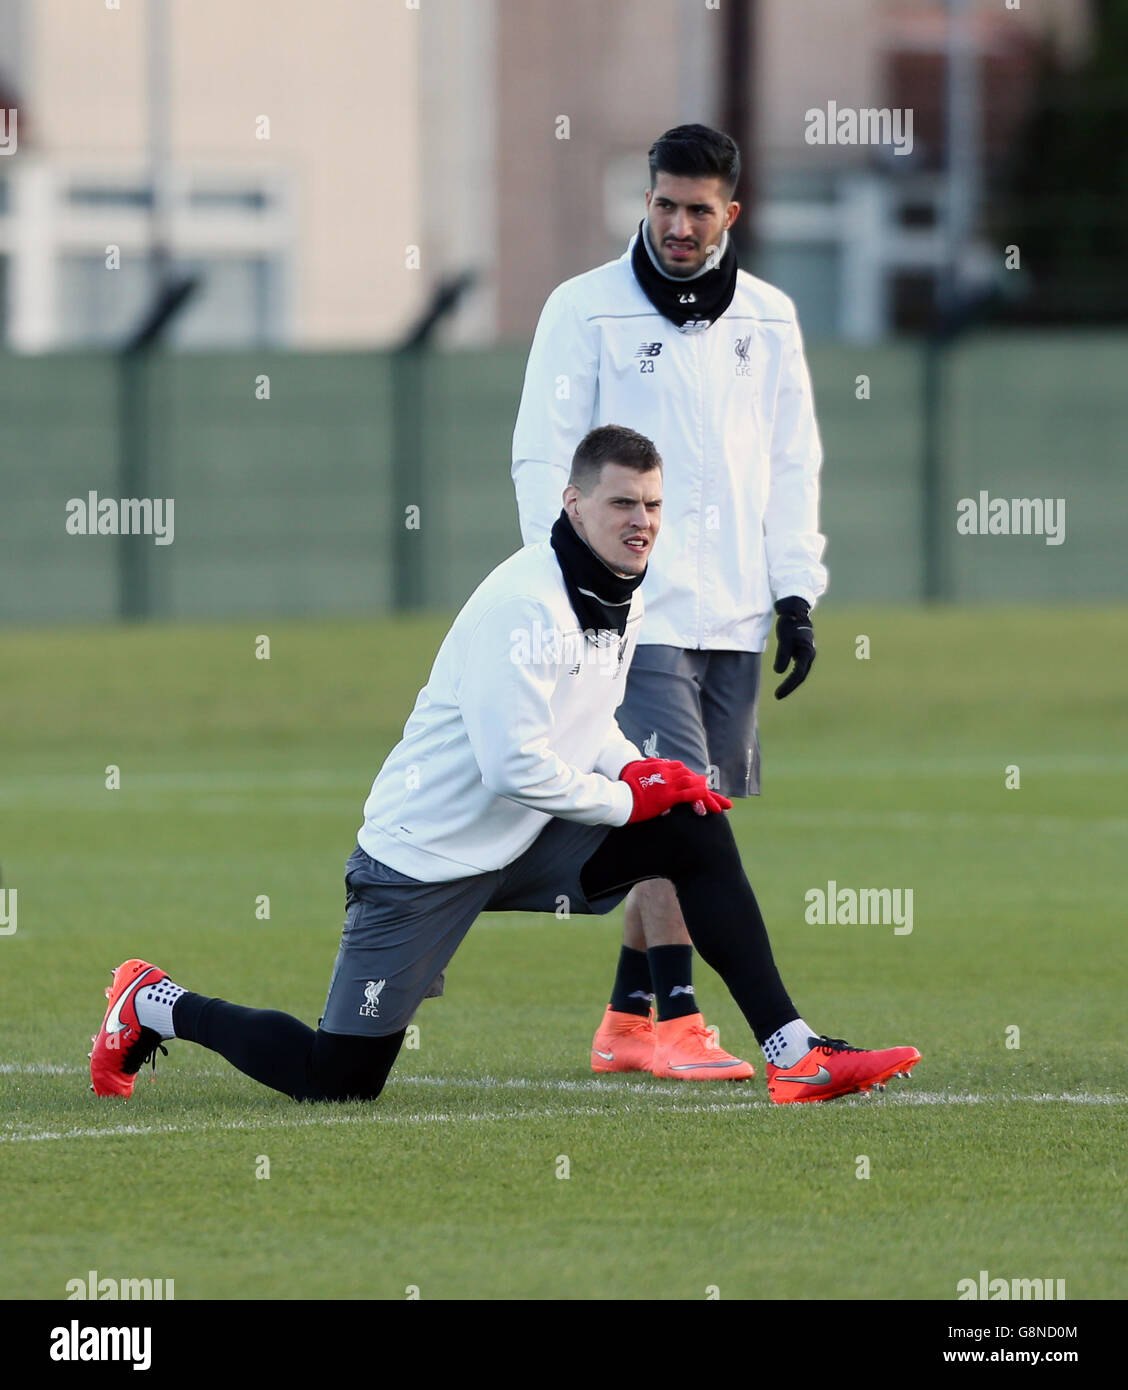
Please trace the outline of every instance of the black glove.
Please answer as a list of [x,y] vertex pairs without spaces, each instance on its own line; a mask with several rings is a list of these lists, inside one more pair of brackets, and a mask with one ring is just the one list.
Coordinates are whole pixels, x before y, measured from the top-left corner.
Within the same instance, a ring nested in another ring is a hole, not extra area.
[[777,674],[782,674],[794,659],[794,668],[775,692],[776,699],[783,699],[806,680],[816,654],[813,629],[811,622],[809,605],[805,600],[793,596],[778,600],[774,607],[779,616],[776,631],[778,646],[773,670]]

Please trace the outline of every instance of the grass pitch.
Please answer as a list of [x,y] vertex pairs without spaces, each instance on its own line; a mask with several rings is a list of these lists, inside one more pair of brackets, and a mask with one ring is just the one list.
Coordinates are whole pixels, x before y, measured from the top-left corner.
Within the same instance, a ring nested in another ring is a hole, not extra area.
[[[87,1088],[85,1054],[101,1016],[110,968],[130,954],[151,958],[187,987],[317,1020],[336,948],[343,908],[342,872],[367,790],[428,670],[446,621],[270,625],[271,659],[256,661],[254,625],[6,632],[0,662],[0,868],[18,903],[18,930],[0,937],[3,1054],[0,1060],[0,1297],[62,1299],[69,1278],[173,1278],[176,1298],[499,1298],[820,1298],[954,1298],[961,1277],[1064,1278],[1067,1299],[1125,1296],[1121,1207],[1128,1090],[1123,1037],[1128,610],[821,610],[818,660],[808,684],[783,704],[763,701],[765,796],[731,813],[789,990],[815,1027],[869,1047],[914,1042],[925,1055],[911,1083],[892,1082],[885,1098],[777,1108],[767,1102],[761,1057],[718,979],[699,963],[698,994],[727,1046],[750,1057],[761,1075],[744,1086],[592,1077],[586,1052],[610,985],[621,920],[495,915],[476,924],[450,971],[446,998],[421,1007],[419,1048],[405,1051],[377,1105],[299,1106],[245,1079],[212,1053],[178,1042],[128,1104],[97,1099]],[[804,893],[839,886],[913,889],[913,931],[806,923]],[[121,789],[106,790],[108,766],[120,767]]]

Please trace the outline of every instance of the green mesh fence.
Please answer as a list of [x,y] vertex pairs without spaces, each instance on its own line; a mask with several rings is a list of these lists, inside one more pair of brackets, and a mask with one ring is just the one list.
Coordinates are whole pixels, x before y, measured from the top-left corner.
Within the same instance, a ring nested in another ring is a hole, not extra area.
[[[120,370],[113,357],[89,355],[2,358],[0,376],[0,622],[106,621],[119,613],[121,546],[144,545],[149,613],[172,618],[363,612],[386,609],[395,601],[395,564],[414,565],[415,591],[428,607],[454,607],[519,540],[509,469],[511,431],[522,382],[524,349],[430,354],[407,379],[387,353],[162,355],[149,362],[149,496],[175,498],[173,544],[65,532],[68,500],[120,496]],[[1112,333],[977,335],[958,345],[946,361],[943,401],[944,494],[937,517],[950,596],[959,601],[1114,598],[1128,593],[1122,538],[1126,516],[1122,442],[1128,420],[1128,337]],[[833,600],[907,599],[922,588],[922,349],[908,340],[872,349],[816,344],[809,353],[826,456],[822,511]],[[1065,497],[1065,542],[1054,547],[1038,536],[959,536],[955,503],[985,490],[994,498]],[[869,378],[869,399],[857,398],[860,376]]]

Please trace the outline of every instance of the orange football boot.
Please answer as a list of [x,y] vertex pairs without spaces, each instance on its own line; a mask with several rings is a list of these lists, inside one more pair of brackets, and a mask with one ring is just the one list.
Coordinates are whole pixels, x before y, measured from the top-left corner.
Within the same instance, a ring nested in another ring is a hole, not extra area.
[[127,1099],[132,1095],[137,1074],[144,1063],[154,1058],[158,1048],[167,1055],[167,1050],[161,1047],[161,1036],[154,1030],[142,1027],[137,1016],[134,997],[137,989],[155,984],[166,978],[165,972],[143,960],[129,959],[111,972],[114,981],[104,990],[109,1002],[99,1033],[92,1039],[94,1046],[90,1058],[91,1089],[100,1097],[119,1096]]
[[656,1033],[651,1010],[646,1016],[617,1011],[608,1006],[603,1019],[593,1039],[591,1050],[591,1066],[593,1071],[600,1073],[639,1071],[649,1071],[654,1052]]
[[894,1076],[908,1077],[912,1067],[922,1058],[920,1053],[914,1046],[872,1051],[852,1047],[843,1040],[821,1036],[809,1038],[811,1049],[798,1064],[786,1070],[768,1062],[766,1072],[768,1089],[772,1100],[777,1104],[828,1100],[848,1094],[868,1091],[873,1087],[883,1090],[887,1081]]
[[655,1044],[651,1072],[657,1077],[672,1079],[713,1081],[720,1080],[745,1080],[754,1077],[755,1072],[750,1064],[724,1051],[717,1043],[716,1035],[707,1028],[700,1012],[682,1017],[658,1022],[656,1026],[657,1039]]

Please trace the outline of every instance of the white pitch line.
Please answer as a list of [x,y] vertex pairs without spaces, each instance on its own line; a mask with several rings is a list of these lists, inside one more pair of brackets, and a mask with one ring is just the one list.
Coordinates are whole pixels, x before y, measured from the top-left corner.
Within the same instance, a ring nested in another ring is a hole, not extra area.
[[[562,1079],[496,1078],[488,1076],[480,1078],[446,1077],[440,1075],[408,1074],[392,1078],[396,1084],[418,1084],[474,1089],[543,1089],[567,1092],[632,1092],[643,1095],[668,1096],[672,1085],[684,1085],[688,1083],[657,1080],[644,1081],[613,1078],[576,1080]],[[1015,1093],[988,1094],[914,1091],[912,1082],[901,1085],[893,1081],[894,1090],[885,1096],[918,1104],[1040,1103],[1057,1101],[1078,1104],[1128,1104],[1128,1096],[1096,1093],[1042,1093],[1023,1095]],[[745,1091],[746,1083],[719,1081],[691,1083],[698,1086]],[[757,1089],[754,1081],[750,1089]]]
[[[932,832],[961,834],[986,830],[1009,835],[1051,835],[1074,834],[1123,835],[1128,828],[1128,816],[1083,817],[984,812],[946,812],[909,810],[870,812],[847,809],[814,809],[809,807],[800,811],[777,808],[771,812],[772,824],[783,830],[798,828],[919,834]],[[223,784],[209,791],[182,795],[176,804],[177,814],[220,815],[245,815],[251,803]],[[302,794],[274,792],[268,810],[274,815],[301,813],[337,815],[347,803],[342,794]],[[146,797],[140,789],[133,797],[132,809],[136,811],[158,808],[163,804],[159,793]],[[25,809],[28,797],[0,787],[0,807],[8,803]],[[92,807],[100,804],[105,792],[89,791],[83,804]],[[59,801],[72,810],[80,793],[68,791]],[[50,797],[38,797],[40,807],[54,804]]]
[[[184,769],[172,772],[152,772],[137,768],[130,771],[130,787],[142,792],[236,791],[336,788],[363,794],[371,781],[353,768],[290,768],[279,770]],[[779,779],[808,779],[814,774],[853,780],[890,775],[959,776],[980,777],[996,763],[989,753],[953,757],[946,753],[911,756],[863,753],[815,761],[796,757],[772,772]],[[1104,752],[1028,755],[1023,762],[1032,771],[1047,774],[1115,775],[1128,769],[1128,755]],[[0,800],[26,799],[29,794],[46,793],[68,798],[90,787],[91,778],[71,772],[8,774],[0,791]]]
[[[20,1132],[14,1127],[0,1133],[0,1143],[48,1142],[78,1139],[247,1130],[305,1128],[340,1125],[377,1124],[473,1123],[527,1119],[562,1119],[583,1116],[619,1118],[626,1110],[595,1106],[564,1106],[494,1112],[423,1112],[400,1115],[377,1112],[361,1116],[343,1116],[323,1113],[280,1119],[262,1119],[174,1125],[128,1125],[100,1128],[75,1126],[68,1130]],[[1093,1105],[1127,1104],[1128,1096],[1074,1093],[996,1096],[903,1090],[880,1097],[849,1096],[841,1099],[847,1104],[869,1108],[884,1106],[959,1105],[1037,1103],[1059,1103]],[[764,1109],[769,1105],[768,1099],[750,1095],[741,1103],[648,1103],[638,1114],[715,1114]],[[481,1084],[461,1079],[459,1085]],[[418,1080],[438,1081],[442,1078],[414,1078]]]
[[876,1097],[879,1101],[904,1105],[967,1105],[990,1104],[1030,1104],[1053,1103],[1084,1105],[1128,1105],[1128,1096],[1112,1094],[1082,1093],[996,1094],[957,1093],[917,1091],[899,1088],[896,1093],[888,1092],[884,1098]]
[[[669,1094],[667,1085],[653,1080],[636,1080],[617,1076],[579,1080],[544,1078],[495,1078],[491,1076],[475,1078],[396,1073],[393,1078],[396,1084],[439,1085],[470,1089],[539,1089],[569,1091],[630,1091],[659,1095]],[[0,1063],[0,1075],[54,1076],[87,1075],[88,1067],[73,1064],[35,1063]],[[182,1078],[210,1078],[234,1074],[230,1067],[177,1067],[176,1074]],[[724,1087],[735,1084],[719,1081],[700,1084]]]
[[[642,1080],[619,1076],[581,1079],[512,1077],[508,1078],[451,1076],[429,1074],[393,1073],[390,1084],[396,1087],[407,1085],[447,1087],[456,1090],[488,1091],[492,1090],[549,1091],[568,1093],[619,1094],[669,1098],[675,1082],[655,1079]],[[1128,1105],[1128,1096],[1112,1093],[970,1093],[914,1090],[914,1082],[900,1084],[895,1080],[884,1098],[906,1104],[929,1105],[941,1104],[1058,1103],[1092,1105]],[[41,1062],[22,1064],[0,1064],[0,1074],[33,1075],[86,1075],[88,1068]],[[758,1089],[758,1081],[751,1084],[718,1080],[713,1082],[677,1083],[678,1087],[693,1083],[699,1094],[719,1095],[727,1092],[749,1096]],[[208,1068],[178,1069],[178,1076],[212,1079],[231,1074],[231,1068]]]
[[[488,1075],[480,1078],[419,1074],[393,1074],[392,1080],[398,1085],[402,1084],[490,1090],[546,1090],[566,1092],[625,1093],[659,1096],[669,1096],[672,1083],[651,1078],[646,1080],[629,1079],[622,1076],[610,1076],[580,1080],[547,1078],[497,1078]],[[731,1090],[735,1093],[745,1091],[744,1083],[717,1080],[693,1085],[715,1087],[720,1091]],[[687,1083],[679,1082],[679,1087]]]
[[[186,1125],[130,1125],[105,1128],[74,1128],[64,1131],[0,1132],[0,1143],[37,1142],[79,1139],[245,1130],[306,1128],[335,1125],[452,1123],[569,1118],[578,1116],[619,1117],[624,1111],[592,1106],[581,1106],[475,1113],[424,1112],[400,1115],[377,1112],[362,1116],[315,1115],[306,1117],[221,1122]],[[716,1113],[750,1109],[749,1105],[721,1104],[697,1104],[688,1106],[670,1105],[648,1106],[645,1113]]]
[[0,1074],[13,1075],[66,1075],[82,1073],[87,1069],[76,1065],[60,1065],[48,1063],[28,1063],[24,1064],[0,1064]]

